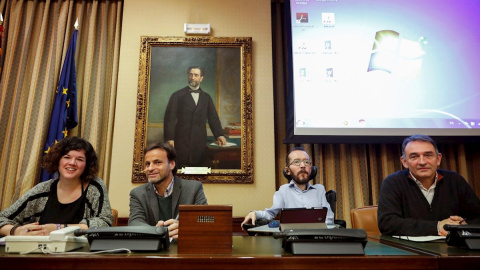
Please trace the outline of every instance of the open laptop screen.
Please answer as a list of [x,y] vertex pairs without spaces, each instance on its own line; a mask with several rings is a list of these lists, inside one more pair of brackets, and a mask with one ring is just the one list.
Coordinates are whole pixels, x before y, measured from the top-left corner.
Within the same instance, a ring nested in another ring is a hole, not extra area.
[[280,217],[280,224],[297,223],[325,223],[327,212],[327,208],[286,208],[282,209]]

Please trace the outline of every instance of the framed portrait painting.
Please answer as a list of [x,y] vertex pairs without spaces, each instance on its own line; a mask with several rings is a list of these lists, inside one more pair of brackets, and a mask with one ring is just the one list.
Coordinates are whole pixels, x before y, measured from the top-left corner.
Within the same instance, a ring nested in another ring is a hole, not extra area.
[[252,39],[248,37],[162,37],[141,36],[136,116],[132,182],[147,182],[144,172],[144,150],[147,146],[157,142],[169,143],[176,151],[176,161],[177,173],[181,178],[199,180],[205,183],[253,183],[252,92],[251,57]]

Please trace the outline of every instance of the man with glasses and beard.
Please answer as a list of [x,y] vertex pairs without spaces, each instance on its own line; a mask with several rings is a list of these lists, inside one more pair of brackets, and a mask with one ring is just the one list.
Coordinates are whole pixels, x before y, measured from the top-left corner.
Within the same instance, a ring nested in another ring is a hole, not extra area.
[[287,154],[285,171],[287,175],[291,176],[292,180],[287,184],[282,185],[274,194],[272,207],[268,208],[263,211],[252,211],[247,215],[242,223],[242,229],[244,224],[251,220],[254,226],[257,219],[273,220],[279,212],[282,208],[320,208],[324,207],[328,208],[326,220],[326,224],[334,224],[334,214],[331,209],[329,204],[326,199],[326,192],[324,186],[320,184],[311,185],[309,182],[312,169],[312,163],[309,156],[303,147],[298,147],[293,149]]

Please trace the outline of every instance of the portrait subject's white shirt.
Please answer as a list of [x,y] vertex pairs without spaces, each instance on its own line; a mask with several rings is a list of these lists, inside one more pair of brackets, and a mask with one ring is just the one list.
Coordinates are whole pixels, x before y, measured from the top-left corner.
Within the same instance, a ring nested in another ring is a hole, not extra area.
[[[196,105],[198,105],[199,93],[197,93],[191,92],[192,98],[193,98]],[[200,87],[194,88],[193,88],[190,86],[189,86],[191,90],[198,90],[199,88]]]
[[192,92],[191,94],[194,100],[196,105],[198,105],[199,93],[194,93]]

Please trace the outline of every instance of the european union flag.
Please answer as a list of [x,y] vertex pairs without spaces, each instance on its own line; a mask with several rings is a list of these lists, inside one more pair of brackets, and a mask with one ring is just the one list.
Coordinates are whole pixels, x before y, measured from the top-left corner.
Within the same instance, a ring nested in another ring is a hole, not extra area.
[[[48,136],[45,144],[44,153],[48,153],[50,147],[67,136],[69,130],[77,126],[78,122],[77,110],[76,83],[75,58],[76,43],[78,30],[75,30],[69,45],[62,69],[58,87],[56,93],[55,102],[51,116]],[[42,169],[41,182],[51,179],[53,176],[49,175],[45,170]]]

